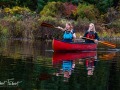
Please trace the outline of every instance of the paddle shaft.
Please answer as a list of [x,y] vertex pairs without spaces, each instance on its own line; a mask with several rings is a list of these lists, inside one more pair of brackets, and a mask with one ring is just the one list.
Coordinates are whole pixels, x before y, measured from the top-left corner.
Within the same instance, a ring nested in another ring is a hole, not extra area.
[[[109,42],[101,41],[97,41],[107,46],[109,46],[113,48],[116,48],[116,45]],[[82,37],[86,39],[95,41],[95,39],[88,38],[86,37]]]
[[58,28],[54,26],[54,25],[43,22],[42,24],[41,22],[41,26],[52,28]]

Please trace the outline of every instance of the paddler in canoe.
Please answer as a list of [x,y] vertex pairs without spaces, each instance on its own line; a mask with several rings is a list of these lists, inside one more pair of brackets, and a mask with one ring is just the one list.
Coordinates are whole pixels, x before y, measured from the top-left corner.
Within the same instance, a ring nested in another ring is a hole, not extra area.
[[[93,23],[90,23],[89,25],[89,29],[87,31],[82,38],[82,36],[79,37],[86,40],[84,41],[87,43],[98,43],[98,42],[107,46],[111,47],[112,48],[116,48],[116,44],[111,43],[107,41],[101,41],[100,42],[99,37],[95,29],[95,27]],[[75,33],[73,29],[73,27],[71,23],[67,23],[65,28],[59,27],[55,27],[54,25],[48,24],[43,22],[42,24],[41,22],[41,26],[52,28],[57,28],[62,30],[63,32],[64,30],[63,41],[68,42],[73,42],[73,41],[76,37]],[[53,41],[55,41],[54,38]],[[54,47],[54,42],[53,45]],[[56,41],[58,41],[57,39]],[[79,50],[81,50],[80,48]],[[68,32],[70,33],[67,33]]]
[[86,31],[88,32],[85,32],[84,36],[80,36],[80,38],[85,39],[85,42],[88,43],[98,43],[99,37],[95,29],[95,25],[92,23],[90,23],[89,26],[88,30]]
[[63,37],[63,41],[66,42],[72,42],[76,39],[76,35],[74,29],[73,30],[73,25],[69,22],[67,23],[66,24],[65,28],[63,28],[59,26],[57,28],[63,31],[64,31]]

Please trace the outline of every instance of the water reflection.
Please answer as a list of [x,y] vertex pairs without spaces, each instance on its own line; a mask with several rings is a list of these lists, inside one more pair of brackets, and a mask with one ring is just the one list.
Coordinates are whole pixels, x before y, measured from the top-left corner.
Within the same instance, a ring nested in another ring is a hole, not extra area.
[[[107,90],[119,90],[120,82],[119,78],[120,74],[119,72],[120,70],[120,52],[116,52],[115,50],[105,50],[101,49],[97,51],[86,52],[68,53],[53,53],[52,50],[51,42],[46,43],[45,41],[30,41],[12,40],[9,40],[5,41],[1,41],[0,46],[0,77],[1,85],[0,90],[4,90],[8,89],[15,90],[21,89],[20,90],[73,90],[106,90],[107,87]],[[13,87],[15,86],[8,87],[2,82],[12,80],[12,82],[19,82],[21,83],[17,84],[18,86]]]
[[35,57],[35,58],[41,55],[44,56],[47,54],[48,55],[51,57],[52,55],[52,53],[46,53],[45,51],[46,47],[47,49],[51,49],[52,46],[50,45],[52,45],[51,42],[42,41],[36,40],[37,41],[30,40],[26,40],[28,41],[19,39],[18,40],[14,39],[16,40],[11,39],[13,40],[9,39],[11,40],[0,40],[1,41],[0,46],[0,53],[4,56],[11,57],[16,59],[24,57],[26,58],[27,57]]
[[93,58],[87,58],[85,62],[86,67],[87,71],[87,74],[90,75],[88,76],[93,75],[94,70],[98,60],[97,61],[96,57],[91,57]]
[[93,73],[95,68],[95,66],[97,62],[97,53],[96,51],[92,51],[90,52],[83,52],[69,53],[54,53],[52,60],[53,66],[56,67],[61,64],[61,66],[58,71],[53,74],[57,76],[62,76],[64,77],[64,81],[68,81],[68,79],[69,79],[71,75],[74,71],[76,64],[77,60],[80,65],[85,65],[87,71],[87,75],[89,76],[94,74]]
[[100,55],[99,58],[103,60],[111,60],[115,57],[116,53],[115,51],[111,52],[110,52],[106,54]]

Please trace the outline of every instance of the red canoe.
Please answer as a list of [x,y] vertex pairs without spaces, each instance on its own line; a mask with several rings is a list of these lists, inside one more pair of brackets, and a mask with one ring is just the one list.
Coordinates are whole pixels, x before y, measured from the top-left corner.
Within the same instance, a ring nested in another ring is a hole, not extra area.
[[97,44],[91,43],[72,43],[64,42],[59,40],[53,39],[52,44],[53,50],[56,51],[83,51],[96,50],[97,48]]
[[64,60],[73,60],[87,58],[94,57],[98,54],[97,53],[96,51],[93,51],[89,52],[79,52],[67,53],[63,53],[57,52],[53,54],[52,61],[53,65],[61,62]]

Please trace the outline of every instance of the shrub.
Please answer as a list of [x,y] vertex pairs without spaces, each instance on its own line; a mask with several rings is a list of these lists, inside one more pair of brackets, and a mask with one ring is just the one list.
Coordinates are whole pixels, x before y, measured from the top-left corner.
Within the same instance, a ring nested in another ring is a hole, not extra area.
[[64,7],[62,3],[60,2],[48,2],[48,3],[43,9],[40,13],[41,17],[42,15],[46,16],[59,17],[61,17],[62,13],[62,12],[64,9],[63,10]]
[[65,9],[64,10],[64,14],[66,17],[70,17],[72,15],[75,17],[77,13],[77,6],[72,4],[73,3],[69,3],[67,2],[63,4]]
[[38,20],[41,22],[47,21],[47,22],[51,21],[49,22],[56,22],[57,20],[58,19],[50,16],[40,16],[42,17]]
[[3,37],[1,38],[8,37],[9,34],[8,29],[8,28],[1,25],[0,26],[0,36]]
[[94,7],[94,5],[80,4],[79,4],[77,8],[77,13],[78,17],[83,18],[88,18],[90,20],[96,20],[99,15],[99,11]]
[[99,1],[96,0],[95,4],[96,2],[96,6],[99,10],[99,11],[104,13],[107,12],[110,7],[113,6],[113,1],[115,0],[97,0]]
[[30,9],[23,7],[24,8],[17,6],[13,7],[12,9],[8,8],[4,8],[4,12],[10,14],[14,15],[19,14],[21,14],[30,13]]
[[73,5],[72,3],[68,3],[56,2],[48,2],[48,3],[43,9],[40,13],[41,16],[45,15],[44,16],[58,17],[56,18],[61,17],[67,17],[68,18],[72,16],[70,15],[76,16],[77,10],[77,6]]

